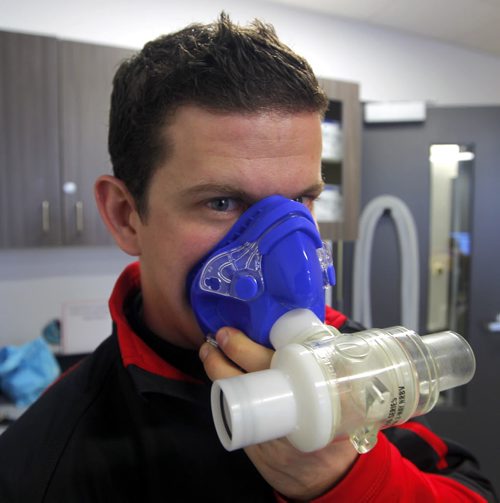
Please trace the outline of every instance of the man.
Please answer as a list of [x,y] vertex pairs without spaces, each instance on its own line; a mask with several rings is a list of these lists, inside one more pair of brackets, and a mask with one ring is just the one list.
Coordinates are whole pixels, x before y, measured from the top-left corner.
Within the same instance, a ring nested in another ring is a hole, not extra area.
[[[284,438],[230,453],[224,450],[216,437],[209,406],[210,380],[268,368],[273,351],[255,343],[231,326],[216,333],[217,348],[207,343],[195,319],[186,290],[186,279],[193,266],[221,239],[249,205],[275,193],[303,203],[311,210],[322,189],[320,121],[328,103],[307,63],[280,42],[270,27],[257,22],[246,28],[237,27],[223,14],[214,25],[195,25],[147,44],[139,54],[122,65],[115,76],[110,117],[109,147],[115,176],[103,176],[96,182],[96,196],[101,215],[118,245],[128,254],[139,257],[139,262],[127,268],[118,281],[109,304],[114,322],[113,335],[75,369],[62,378],[0,440],[3,464],[0,473],[0,501],[73,501],[251,501],[483,501],[494,498],[489,485],[479,473],[474,459],[457,445],[444,442],[418,422],[380,434],[377,447],[360,457],[348,441],[338,441],[315,453],[300,453]],[[347,332],[352,325],[344,316],[329,309],[326,320]]]

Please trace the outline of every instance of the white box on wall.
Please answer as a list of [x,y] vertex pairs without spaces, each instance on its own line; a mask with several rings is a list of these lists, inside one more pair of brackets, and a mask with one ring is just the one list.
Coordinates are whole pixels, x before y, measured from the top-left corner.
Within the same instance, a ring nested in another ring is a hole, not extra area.
[[61,338],[61,354],[78,354],[89,353],[96,349],[99,344],[110,335],[112,327],[112,321],[109,313],[107,300],[84,300],[78,301],[65,302],[62,307]]
[[387,102],[368,102],[364,104],[364,123],[390,123],[413,122],[424,122],[426,118],[426,106],[425,102],[419,101],[391,101]]

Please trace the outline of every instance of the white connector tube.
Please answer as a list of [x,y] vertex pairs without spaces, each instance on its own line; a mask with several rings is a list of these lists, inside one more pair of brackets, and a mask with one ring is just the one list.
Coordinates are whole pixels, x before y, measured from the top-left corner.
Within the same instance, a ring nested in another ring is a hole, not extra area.
[[226,449],[231,451],[243,447],[286,436],[299,449],[306,452],[316,450],[327,444],[332,437],[334,425],[339,420],[336,416],[340,411],[337,394],[331,393],[332,389],[325,380],[325,376],[314,355],[304,346],[297,344],[289,344],[280,349],[273,359],[273,364],[276,368],[215,381],[212,387],[211,398],[214,421],[219,438]]
[[[212,388],[212,409],[219,438],[226,449],[231,450],[245,446],[288,435],[293,429],[297,421],[297,410],[292,388],[286,376],[280,371],[274,369],[247,374],[242,378],[225,379],[216,381]],[[264,398],[262,390],[266,390]]]

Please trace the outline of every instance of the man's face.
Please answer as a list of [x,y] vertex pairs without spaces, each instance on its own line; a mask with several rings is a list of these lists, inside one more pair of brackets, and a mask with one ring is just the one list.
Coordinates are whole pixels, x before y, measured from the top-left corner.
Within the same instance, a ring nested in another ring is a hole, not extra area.
[[239,217],[250,205],[263,198],[275,194],[301,201],[312,211],[312,201],[321,193],[321,134],[319,113],[288,114],[260,113],[250,115],[232,114],[215,114],[193,106],[184,106],[179,109],[167,130],[168,140],[173,146],[172,156],[153,174],[148,195],[148,211],[146,220],[138,223],[138,233],[145,322],[158,335],[179,346],[197,348],[204,339],[190,306],[185,285],[187,275],[194,265],[224,236]]

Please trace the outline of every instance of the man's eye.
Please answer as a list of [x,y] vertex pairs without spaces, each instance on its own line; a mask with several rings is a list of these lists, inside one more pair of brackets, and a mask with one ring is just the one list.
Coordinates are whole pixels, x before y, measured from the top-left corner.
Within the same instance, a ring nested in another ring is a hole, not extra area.
[[209,207],[214,210],[220,212],[225,212],[234,210],[237,206],[237,202],[234,199],[226,197],[219,198],[215,198],[209,202]]
[[294,201],[302,204],[312,212],[314,206],[314,202],[317,198],[317,196],[302,195],[295,198],[292,200]]

